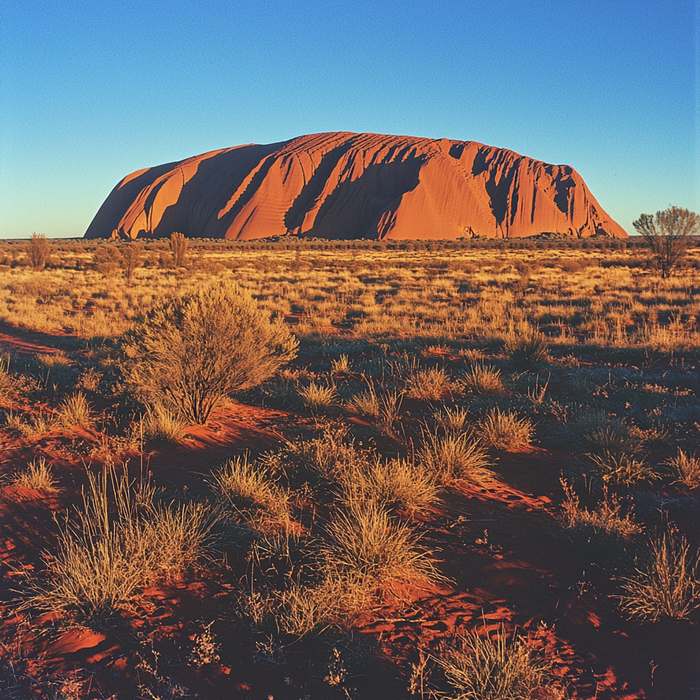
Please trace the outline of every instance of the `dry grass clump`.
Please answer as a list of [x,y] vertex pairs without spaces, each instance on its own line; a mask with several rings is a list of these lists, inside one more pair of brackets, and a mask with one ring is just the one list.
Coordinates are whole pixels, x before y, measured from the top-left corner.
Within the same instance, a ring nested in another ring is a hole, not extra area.
[[288,479],[304,479],[329,483],[338,483],[344,479],[346,474],[351,473],[366,461],[366,457],[356,449],[352,441],[347,440],[347,428],[343,427],[337,428],[327,427],[320,437],[306,440],[287,442],[283,449],[277,452],[266,454],[262,461],[273,472],[283,472]]
[[183,438],[186,434],[187,422],[178,415],[169,410],[163,405],[157,403],[146,408],[146,412],[142,419],[141,424],[143,435],[146,439],[157,441],[171,442],[175,442]]
[[642,458],[638,458],[634,455],[625,453],[617,454],[613,452],[608,452],[603,454],[595,454],[589,455],[594,464],[594,471],[607,483],[620,483],[629,485],[644,481],[652,481],[659,478],[659,473]]
[[622,507],[618,498],[605,495],[594,510],[581,507],[579,498],[568,483],[562,480],[562,485],[566,498],[562,506],[561,521],[569,533],[573,535],[575,539],[588,539],[592,536],[607,541],[618,542],[622,540],[630,540],[643,532],[642,528],[629,513],[622,516],[621,511]]
[[633,435],[629,427],[616,418],[599,411],[589,411],[579,414],[574,422],[570,427],[574,445],[583,451],[590,454],[604,455],[608,454],[616,456],[624,455],[635,455],[639,450],[639,439]]
[[465,392],[473,394],[499,396],[504,394],[505,390],[500,370],[492,366],[481,363],[476,363],[460,376],[460,382]]
[[331,361],[332,372],[336,374],[342,374],[349,373],[351,369],[350,361],[347,354],[341,354],[339,358]]
[[628,617],[645,622],[655,622],[663,618],[678,620],[687,618],[694,609],[700,607],[700,560],[697,554],[692,557],[689,542],[682,536],[665,531],[655,536],[650,542],[648,553],[644,567],[637,570],[634,576],[625,579],[623,587],[624,593],[619,596],[621,609]]
[[551,682],[551,664],[544,658],[536,654],[526,637],[514,634],[510,639],[502,625],[494,640],[475,631],[456,637],[454,641],[443,646],[434,658],[441,669],[452,691],[440,696],[450,700],[523,700],[536,697],[564,697],[561,693],[554,695],[555,689],[551,687],[549,694],[534,695],[539,692],[544,693]]
[[434,432],[424,429],[422,437],[422,444],[416,459],[441,483],[448,485],[460,480],[479,482],[489,479],[493,474],[488,468],[491,464],[486,450],[474,436],[471,431],[457,432],[439,430]]
[[495,448],[508,451],[524,447],[530,444],[534,429],[532,422],[526,417],[519,418],[515,413],[501,411],[498,407],[490,410],[480,419],[478,424],[480,436],[484,443]]
[[327,385],[323,385],[312,382],[308,385],[297,389],[298,393],[305,407],[314,413],[324,412],[336,405],[338,396],[336,387],[331,384]]
[[522,326],[516,330],[512,330],[505,338],[504,350],[513,368],[517,371],[535,371],[539,369],[547,362],[549,355],[549,344],[546,337],[538,330],[529,326]]
[[607,483],[615,483],[632,484],[641,481],[652,481],[660,476],[639,454],[641,446],[639,431],[634,431],[618,419],[597,411],[581,413],[571,427],[574,445],[586,454],[593,462],[593,470]]
[[446,407],[433,413],[433,419],[438,427],[446,432],[459,433],[468,431],[469,425],[469,414],[467,410],[459,407]]
[[371,384],[368,389],[352,397],[347,404],[348,409],[364,417],[371,419],[382,432],[389,435],[393,434],[393,427],[399,415],[404,393],[397,391],[377,392]]
[[5,413],[5,423],[7,427],[18,432],[24,437],[31,437],[52,432],[58,427],[59,423],[55,414],[51,412],[41,410],[35,414],[27,416],[15,413],[11,411]]
[[207,508],[203,504],[156,505],[151,502],[137,502],[132,483],[125,472],[118,476],[113,467],[97,475],[88,473],[88,489],[83,492],[83,506],[61,526],[56,555],[46,557],[46,580],[29,583],[24,606],[50,611],[76,610],[89,618],[101,617],[127,605],[132,598],[148,581],[180,570],[196,561],[205,550],[213,522]]
[[56,482],[51,468],[43,457],[38,457],[29,462],[25,469],[12,475],[10,483],[29,489],[48,492],[57,492]]
[[700,458],[693,454],[689,454],[679,449],[676,455],[670,459],[665,463],[674,478],[673,483],[680,483],[692,489],[700,487]]
[[361,589],[379,592],[387,591],[394,583],[410,583],[435,581],[438,577],[436,569],[419,546],[419,538],[411,526],[394,518],[386,507],[373,500],[356,503],[345,511],[338,513],[328,524],[326,528],[328,538],[323,544],[321,549],[327,568],[335,573],[342,579]]
[[78,426],[84,428],[88,428],[92,427],[94,420],[92,408],[85,396],[80,390],[74,394],[66,398],[58,407],[56,411],[56,420],[63,426],[68,428]]
[[429,368],[425,369],[415,369],[406,381],[406,392],[408,397],[421,400],[438,400],[444,397],[451,389],[451,384],[450,379],[444,368]]
[[236,520],[242,521],[256,529],[289,529],[293,521],[292,519],[289,493],[274,481],[265,467],[250,461],[246,455],[228,461],[215,473],[209,483],[217,499],[225,508],[229,516]]
[[370,501],[374,501],[391,511],[404,510],[412,512],[427,510],[439,500],[439,487],[433,472],[429,471],[422,463],[398,458],[387,460],[378,458],[365,462],[358,462],[355,468],[346,472],[341,482],[343,502],[349,507]]
[[10,374],[10,358],[6,355],[0,355],[0,401],[4,401],[12,394],[14,387],[11,375]]

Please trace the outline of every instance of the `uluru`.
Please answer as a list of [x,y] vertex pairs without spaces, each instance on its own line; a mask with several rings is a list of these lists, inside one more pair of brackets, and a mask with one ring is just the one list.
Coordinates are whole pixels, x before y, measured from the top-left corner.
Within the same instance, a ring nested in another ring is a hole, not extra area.
[[193,238],[251,239],[291,235],[331,239],[406,239],[509,238],[554,234],[578,238],[600,235],[616,238],[628,237],[624,229],[606,214],[576,171],[568,165],[553,165],[479,142],[364,133],[332,132],[297,137],[283,142],[265,145],[251,144],[213,151],[176,162],[143,169],[126,176],[108,196],[85,233],[85,238],[163,238],[176,231]]

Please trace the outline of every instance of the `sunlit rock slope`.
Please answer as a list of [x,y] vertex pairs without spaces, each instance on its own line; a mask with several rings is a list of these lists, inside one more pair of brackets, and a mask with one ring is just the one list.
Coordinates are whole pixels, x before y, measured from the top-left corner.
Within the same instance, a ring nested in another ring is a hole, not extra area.
[[626,231],[605,213],[575,170],[568,165],[551,165],[510,151],[475,142],[362,133],[335,132],[309,135],[270,145],[246,145],[214,151],[178,162],[139,170],[125,177],[109,195],[85,233],[86,238],[120,237],[125,238],[166,237],[176,230],[190,237],[241,239],[294,235],[334,239],[454,239],[466,236],[513,238],[554,232],[581,238],[601,233],[612,237],[627,237]]

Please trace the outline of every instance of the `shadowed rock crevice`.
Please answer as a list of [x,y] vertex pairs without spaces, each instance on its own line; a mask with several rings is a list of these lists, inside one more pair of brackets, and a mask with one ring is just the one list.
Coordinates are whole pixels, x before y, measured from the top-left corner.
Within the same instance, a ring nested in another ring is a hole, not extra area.
[[333,132],[303,136],[281,143],[230,148],[136,172],[122,180],[105,201],[86,232],[85,237],[162,238],[177,230],[191,237],[245,239],[292,235],[337,239],[358,238],[460,238],[467,231],[483,237],[519,237],[550,233],[584,236],[627,237],[626,232],[604,212],[573,167],[543,163],[510,151],[473,142],[363,133]]

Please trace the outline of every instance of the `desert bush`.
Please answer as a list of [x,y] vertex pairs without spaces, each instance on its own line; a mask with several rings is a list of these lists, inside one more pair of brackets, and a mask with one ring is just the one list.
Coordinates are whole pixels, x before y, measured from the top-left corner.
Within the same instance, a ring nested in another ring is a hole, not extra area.
[[536,697],[555,697],[553,688],[549,689],[550,694],[545,694],[547,687],[551,682],[551,663],[537,655],[525,637],[514,634],[510,639],[502,624],[495,640],[490,639],[485,633],[482,637],[476,630],[457,637],[451,642],[442,646],[435,658],[453,692],[443,695],[447,700],[523,700]]
[[511,450],[529,445],[534,431],[534,427],[531,421],[526,417],[519,418],[515,413],[501,411],[498,407],[490,410],[479,420],[478,427],[480,436],[485,444],[504,450]]
[[135,242],[131,242],[121,248],[121,258],[120,262],[126,278],[127,282],[131,282],[133,274],[141,262],[143,254],[143,250],[139,244]]
[[411,398],[423,400],[439,400],[451,389],[451,383],[449,377],[443,368],[430,368],[426,369],[416,369],[406,381],[406,394]]
[[206,423],[213,409],[225,396],[257,385],[269,377],[283,364],[295,356],[298,342],[280,322],[270,322],[268,314],[261,310],[250,296],[233,283],[228,281],[176,299],[165,301],[140,318],[122,338],[127,379],[132,388],[149,405],[158,403],[196,423]]
[[422,445],[418,453],[417,458],[429,473],[434,474],[436,479],[441,483],[449,485],[461,479],[478,482],[488,480],[493,474],[488,468],[491,464],[487,452],[470,430],[458,433],[440,430],[432,432],[425,428],[422,437]]
[[338,396],[336,387],[331,384],[327,385],[323,385],[312,382],[306,386],[298,388],[298,393],[305,407],[314,413],[319,413],[328,410],[336,405]]
[[700,562],[697,555],[691,556],[690,545],[684,537],[665,531],[651,539],[643,568],[637,570],[634,576],[625,579],[623,587],[624,593],[619,596],[621,609],[628,617],[646,622],[655,622],[663,618],[678,620],[687,618],[692,611],[700,606]]
[[680,265],[685,257],[693,235],[700,232],[700,216],[686,209],[672,206],[665,211],[657,211],[656,215],[642,214],[639,219],[633,222],[633,226],[643,238],[646,245],[652,253],[651,265],[661,273],[661,278],[667,278],[675,268]]
[[535,371],[545,364],[549,355],[549,345],[545,336],[538,330],[529,326],[524,326],[517,330],[513,330],[506,337],[504,347],[505,352],[513,368],[517,371]]
[[179,268],[186,266],[187,256],[188,240],[182,233],[176,232],[172,232],[169,243],[173,258],[173,263],[174,267]]
[[32,233],[27,250],[29,265],[36,271],[43,270],[50,257],[51,248],[51,244],[44,234],[40,234]]
[[460,382],[465,392],[468,393],[484,395],[502,395],[505,391],[500,371],[492,366],[480,363],[476,363],[460,376]]
[[250,462],[246,455],[228,461],[215,473],[209,483],[219,503],[223,505],[229,516],[236,520],[242,521],[257,529],[289,529],[292,519],[289,493],[276,484],[264,466]]
[[88,487],[83,493],[83,506],[61,526],[57,551],[53,556],[46,556],[46,581],[29,581],[23,605],[53,612],[75,610],[90,618],[107,615],[124,606],[149,581],[195,561],[206,548],[213,522],[205,506],[193,503],[177,506],[138,505],[132,484],[125,471],[119,476],[113,466],[97,475],[88,472]]
[[48,492],[57,492],[55,479],[51,468],[43,457],[37,457],[27,464],[26,469],[13,474],[10,480],[13,484],[26,488],[31,489]]
[[676,455],[668,460],[665,464],[673,478],[673,483],[679,483],[684,485],[691,489],[700,487],[700,458],[693,454],[689,454],[679,449]]

